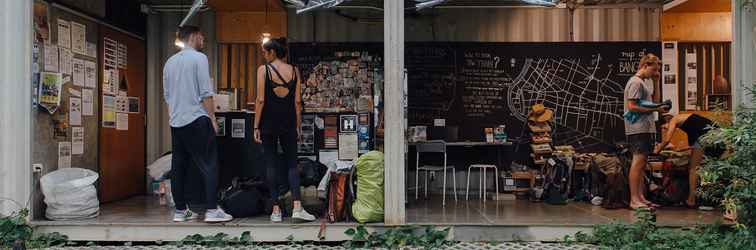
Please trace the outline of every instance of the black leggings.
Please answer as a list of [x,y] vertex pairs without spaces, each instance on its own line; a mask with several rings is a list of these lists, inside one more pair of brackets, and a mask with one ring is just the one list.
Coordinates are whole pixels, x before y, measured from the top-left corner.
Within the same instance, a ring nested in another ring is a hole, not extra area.
[[262,142],[265,159],[267,166],[267,178],[271,194],[271,198],[275,205],[278,205],[279,187],[277,180],[278,166],[279,161],[277,146],[279,142],[283,150],[285,166],[288,170],[288,174],[289,188],[292,194],[293,200],[297,201],[301,200],[300,185],[300,178],[296,168],[297,166],[297,155],[298,139],[297,130],[292,128],[290,129],[274,128],[272,129],[263,129],[261,132]]

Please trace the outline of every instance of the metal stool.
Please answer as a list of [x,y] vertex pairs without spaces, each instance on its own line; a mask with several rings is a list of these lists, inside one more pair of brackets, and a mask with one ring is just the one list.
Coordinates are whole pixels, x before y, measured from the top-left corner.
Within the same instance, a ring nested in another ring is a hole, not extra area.
[[497,166],[493,165],[481,164],[472,164],[468,169],[467,177],[466,200],[469,200],[470,178],[471,170],[475,168],[481,169],[482,175],[480,175],[479,182],[480,197],[484,202],[486,199],[486,171],[489,169],[494,169],[495,175],[496,198],[498,200],[499,187],[498,178],[498,170]]

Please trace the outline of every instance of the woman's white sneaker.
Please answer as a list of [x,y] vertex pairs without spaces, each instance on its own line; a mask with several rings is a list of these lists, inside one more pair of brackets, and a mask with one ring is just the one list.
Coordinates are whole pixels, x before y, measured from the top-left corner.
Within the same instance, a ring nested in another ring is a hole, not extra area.
[[186,210],[176,210],[174,214],[173,221],[176,222],[183,222],[191,220],[194,220],[198,218],[198,215],[190,210],[188,209],[184,209]]
[[279,212],[273,212],[270,216],[270,218],[271,222],[276,223],[282,222],[282,215],[281,211],[277,211]]
[[294,209],[292,213],[292,218],[306,221],[315,221],[316,219],[316,217],[308,213],[307,211],[300,207],[299,209]]
[[233,216],[227,214],[224,210],[219,207],[215,209],[210,209],[206,211],[204,221],[208,223],[227,222],[233,220]]

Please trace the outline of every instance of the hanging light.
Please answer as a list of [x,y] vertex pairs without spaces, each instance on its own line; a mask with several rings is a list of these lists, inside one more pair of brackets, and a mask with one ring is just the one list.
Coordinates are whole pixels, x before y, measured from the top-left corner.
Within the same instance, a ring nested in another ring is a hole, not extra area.
[[270,31],[269,33],[268,16],[268,0],[265,0],[265,23],[262,30],[264,32],[261,34],[261,38],[262,44],[264,44],[270,41],[271,35]]
[[180,40],[178,34],[178,30],[176,33],[176,37],[174,41],[174,45],[182,49],[185,47],[185,44]]
[[262,33],[262,44],[265,44],[270,41],[271,35],[270,33],[264,32],[266,33]]

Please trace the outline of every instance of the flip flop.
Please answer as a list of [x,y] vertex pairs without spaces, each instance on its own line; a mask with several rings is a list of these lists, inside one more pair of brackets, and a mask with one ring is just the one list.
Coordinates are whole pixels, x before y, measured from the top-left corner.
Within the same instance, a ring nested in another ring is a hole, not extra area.
[[627,207],[631,210],[653,210],[654,208],[649,206],[645,204],[642,206],[637,207],[629,206]]
[[646,203],[643,203],[647,206],[655,209],[656,208],[660,208],[664,206],[660,205],[650,202]]

